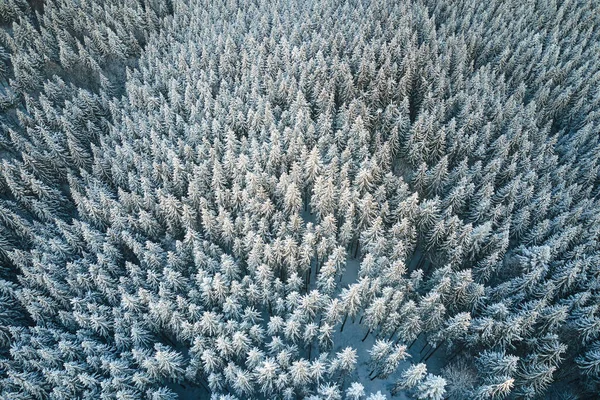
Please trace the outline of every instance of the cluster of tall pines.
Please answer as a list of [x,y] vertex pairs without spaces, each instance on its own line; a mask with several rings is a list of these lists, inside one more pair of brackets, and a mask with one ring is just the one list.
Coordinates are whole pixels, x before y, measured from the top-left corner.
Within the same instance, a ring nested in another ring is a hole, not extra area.
[[600,390],[600,3],[589,0],[102,0],[0,0],[0,400],[168,400],[211,399],[215,400],[554,399],[592,399]]

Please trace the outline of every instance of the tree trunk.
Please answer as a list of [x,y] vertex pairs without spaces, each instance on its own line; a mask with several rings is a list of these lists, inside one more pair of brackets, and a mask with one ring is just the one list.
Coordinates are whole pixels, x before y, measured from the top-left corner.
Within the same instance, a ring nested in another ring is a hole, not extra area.
[[464,349],[465,345],[463,344],[462,346],[453,352],[449,358],[447,360],[446,365],[449,363]]
[[417,336],[411,343],[408,347],[409,350],[416,342],[422,333],[421,331]]
[[160,335],[161,337],[162,338],[172,346],[174,347],[178,347],[177,346],[166,334],[161,333]]
[[309,291],[310,283],[311,269],[310,265],[309,268],[307,270],[306,278],[306,282],[307,292]]
[[340,332],[343,332],[344,327],[348,317],[348,313],[346,313],[344,317],[342,326],[341,327]]
[[369,328],[366,334],[362,340],[362,342],[364,342],[370,333],[371,332],[371,328]]
[[396,327],[392,333],[389,337],[388,341],[389,340],[392,340],[393,337],[396,333],[399,328],[400,327]]
[[434,348],[433,349],[430,353],[425,356],[424,357],[421,361],[423,361],[423,359],[426,363],[430,357],[440,348],[445,344],[446,340],[445,338],[441,343]]

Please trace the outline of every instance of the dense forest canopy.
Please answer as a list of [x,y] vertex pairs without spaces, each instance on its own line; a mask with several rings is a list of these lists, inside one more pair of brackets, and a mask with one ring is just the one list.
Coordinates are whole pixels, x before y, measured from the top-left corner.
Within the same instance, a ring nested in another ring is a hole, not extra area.
[[82,0],[0,1],[0,400],[114,399],[118,400],[233,399],[381,400],[386,399],[591,399],[600,392],[600,4],[590,0],[350,0],[342,1]]

